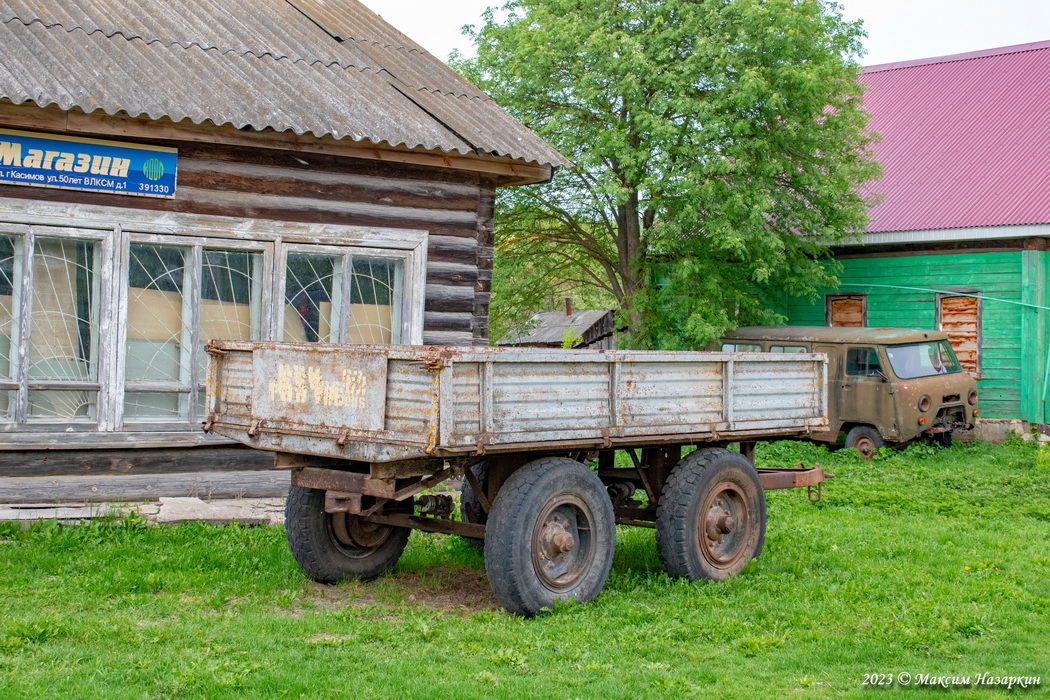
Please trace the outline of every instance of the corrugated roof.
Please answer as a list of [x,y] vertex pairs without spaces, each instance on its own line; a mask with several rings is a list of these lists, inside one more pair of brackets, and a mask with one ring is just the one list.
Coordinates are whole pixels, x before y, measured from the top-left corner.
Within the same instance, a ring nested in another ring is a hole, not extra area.
[[612,312],[608,310],[580,310],[568,315],[563,312],[542,312],[534,314],[530,320],[531,330],[524,334],[516,334],[509,338],[499,341],[500,345],[562,344],[570,330],[575,337],[583,337],[588,330]]
[[320,0],[183,0],[165,3],[139,0],[0,0],[0,96],[14,102],[135,116],[282,131],[465,154],[482,154],[550,165],[568,165],[562,156],[465,80],[355,0],[327,3]]
[[873,149],[886,174],[871,188],[886,199],[872,209],[868,232],[881,232],[1050,223],[1050,41],[1003,48],[866,68],[861,79],[869,85],[864,105],[872,117],[869,128],[883,137]]

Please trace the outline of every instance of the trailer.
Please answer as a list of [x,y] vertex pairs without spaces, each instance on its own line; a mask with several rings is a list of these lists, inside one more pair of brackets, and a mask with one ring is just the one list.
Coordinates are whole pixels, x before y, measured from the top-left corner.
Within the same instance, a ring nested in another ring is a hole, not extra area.
[[[412,529],[461,535],[483,545],[488,577],[497,601],[509,611],[529,616],[564,599],[590,600],[602,591],[611,566],[617,524],[653,527],[663,568],[675,578],[721,580],[740,572],[762,550],[766,524],[765,489],[807,487],[818,490],[825,475],[821,468],[756,469],[753,458],[755,441],[804,436],[827,428],[827,360],[823,354],[790,354],[333,345],[255,341],[214,341],[206,348],[210,356],[204,429],[275,454],[275,467],[293,470],[285,517],[291,552],[308,577],[326,584],[349,578],[372,580],[397,563]],[[440,483],[458,477],[463,481],[458,510],[452,495],[430,492]],[[616,450],[629,454],[629,467],[615,464]]]

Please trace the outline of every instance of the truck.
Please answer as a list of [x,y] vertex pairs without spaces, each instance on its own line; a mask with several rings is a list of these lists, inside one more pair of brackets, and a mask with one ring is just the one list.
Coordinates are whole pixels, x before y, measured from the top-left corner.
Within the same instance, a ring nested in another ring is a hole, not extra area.
[[723,351],[798,353],[821,352],[829,357],[829,423],[826,430],[812,433],[806,439],[854,448],[866,459],[872,459],[883,446],[902,447],[918,439],[933,438],[945,446],[951,446],[953,432],[973,428],[979,413],[976,380],[963,370],[950,344],[948,335],[942,331],[896,328],[784,326],[780,327],[742,327],[724,334],[721,347]]
[[[508,611],[529,617],[561,600],[588,601],[600,593],[610,572],[617,524],[655,528],[659,559],[669,576],[720,581],[739,572],[762,551],[766,525],[765,489],[808,487],[816,499],[825,475],[821,467],[755,468],[755,441],[803,436],[827,429],[827,360],[823,354],[622,351],[420,346],[366,346],[258,341],[212,341],[206,349],[210,356],[204,429],[274,454],[275,467],[292,470],[286,509],[286,532],[291,553],[306,574],[320,583],[376,578],[397,563],[412,529],[465,536],[483,545],[486,572],[496,600]],[[457,477],[463,481],[459,500],[434,488]]]

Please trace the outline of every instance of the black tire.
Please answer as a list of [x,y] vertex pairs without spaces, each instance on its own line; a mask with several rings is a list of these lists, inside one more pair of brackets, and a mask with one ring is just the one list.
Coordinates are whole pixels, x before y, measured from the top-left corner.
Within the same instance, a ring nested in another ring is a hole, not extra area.
[[755,467],[743,455],[720,448],[698,450],[686,456],[671,471],[660,495],[656,520],[656,538],[659,557],[664,569],[670,576],[695,581],[701,579],[720,581],[740,573],[749,561],[759,556],[763,548],[766,525],[766,502],[763,488]]
[[[462,522],[468,523],[487,524],[488,517],[469,482],[464,478],[461,489],[460,498],[460,513]],[[488,489],[488,466],[487,461],[482,461],[470,468],[482,489]],[[480,551],[483,551],[484,539],[465,537],[468,543]]]
[[953,437],[951,431],[943,432],[937,435],[937,440],[940,446],[944,448],[951,448],[953,444]]
[[864,425],[859,425],[852,428],[847,434],[845,444],[846,449],[856,449],[864,459],[872,459],[885,444],[883,440],[876,429],[870,426]]
[[405,548],[410,532],[409,528],[367,523],[358,516],[339,513],[329,514],[324,511],[325,494],[323,490],[291,486],[286,505],[286,535],[292,555],[307,576],[320,583],[330,584],[351,578],[367,581],[374,580],[396,563]]
[[598,476],[582,464],[566,457],[547,457],[528,463],[513,473],[502,486],[492,505],[486,532],[485,549],[486,571],[496,600],[509,612],[531,616],[561,600],[589,601],[598,595],[604,587],[611,567],[615,542],[615,522],[612,504]]

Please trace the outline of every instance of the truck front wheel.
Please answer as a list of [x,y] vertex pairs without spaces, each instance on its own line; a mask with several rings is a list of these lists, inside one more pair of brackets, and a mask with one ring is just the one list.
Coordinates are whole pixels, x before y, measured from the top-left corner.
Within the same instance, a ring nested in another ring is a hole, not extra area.
[[529,463],[514,472],[501,487],[493,502],[486,529],[484,548],[487,574],[496,599],[507,611],[531,616],[561,600],[573,599],[584,602],[597,596],[606,582],[611,566],[615,541],[615,519],[611,501],[596,474],[577,461],[564,457],[546,457]]
[[864,425],[859,425],[852,428],[847,434],[845,444],[846,449],[852,448],[856,449],[864,459],[872,459],[884,445],[884,442],[876,429],[870,426]]
[[658,554],[664,569],[669,575],[694,581],[700,579],[720,581],[739,573],[749,561],[760,555],[764,541],[766,522],[766,505],[763,487],[754,466],[740,454],[719,448],[698,450],[682,459],[670,473],[661,493],[657,510],[656,531]]
[[316,582],[328,584],[351,578],[369,581],[378,577],[396,563],[405,548],[410,532],[408,528],[370,523],[358,516],[344,513],[326,513],[325,508],[325,490],[291,486],[286,505],[286,535],[292,555],[305,573]]

